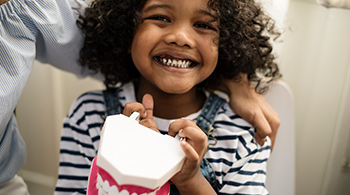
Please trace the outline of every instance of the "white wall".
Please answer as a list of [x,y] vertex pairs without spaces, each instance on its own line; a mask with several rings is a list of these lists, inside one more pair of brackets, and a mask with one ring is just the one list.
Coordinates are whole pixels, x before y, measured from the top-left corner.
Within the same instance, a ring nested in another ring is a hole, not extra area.
[[[295,0],[290,2],[287,23],[289,27],[283,37],[284,41],[280,61],[285,80],[293,90],[295,102],[296,124],[296,138],[297,142],[296,155],[296,194],[303,195],[335,194],[340,195],[350,194],[350,184],[349,171],[341,167],[341,162],[349,157],[350,149],[348,143],[350,126],[349,122],[350,110],[350,10],[327,9],[315,4],[313,0]],[[17,107],[18,118],[21,132],[27,144],[28,153],[27,162],[21,173],[28,182],[32,194],[48,194],[53,191],[56,178],[58,162],[58,146],[63,117],[68,111],[69,106],[77,96],[86,91],[92,89],[102,88],[102,84],[92,80],[78,80],[72,75],[57,70],[45,65],[36,64],[28,84]],[[38,184],[42,188],[36,188]]]
[[41,64],[36,62],[26,87],[21,97],[16,109],[20,132],[25,140],[27,147],[27,162],[20,173],[24,178],[28,182],[31,194],[36,195],[41,195],[52,194],[56,183],[57,174],[59,159],[59,145],[63,118],[68,112],[70,106],[76,98],[84,92],[91,90],[100,89],[104,88],[102,82],[90,79],[85,79],[79,80],[72,74],[61,71],[50,66]]
[[[308,1],[292,1],[290,5],[289,14],[287,18],[289,28],[286,34],[282,52],[282,70],[285,79],[293,90],[295,97],[296,109],[297,167],[296,180],[297,194],[303,195],[336,194],[350,194],[349,185],[349,172],[334,164],[334,162],[339,162],[346,157],[343,150],[348,148],[346,141],[339,145],[333,140],[339,140],[339,136],[348,138],[349,126],[344,125],[349,118],[341,120],[343,116],[349,116],[349,107],[345,105],[350,102],[350,96],[346,93],[349,91],[350,43],[350,10],[327,9]],[[342,178],[341,182],[330,182],[330,173],[338,173],[332,178]],[[335,153],[343,153],[337,157]],[[329,191],[330,187],[334,190]]]

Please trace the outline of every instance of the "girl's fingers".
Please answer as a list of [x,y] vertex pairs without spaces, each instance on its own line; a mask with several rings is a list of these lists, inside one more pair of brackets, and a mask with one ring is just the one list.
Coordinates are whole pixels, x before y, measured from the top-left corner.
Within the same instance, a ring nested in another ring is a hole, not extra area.
[[180,145],[186,156],[186,161],[185,166],[184,168],[189,170],[193,170],[194,169],[200,164],[202,158],[201,157],[193,147],[192,147],[185,139],[181,141]]
[[169,126],[168,134],[173,137],[175,137],[181,129],[184,129],[186,127],[192,127],[196,128],[196,129],[201,131],[194,121],[188,119],[182,118],[182,119],[172,122]]
[[194,149],[186,140],[182,140],[180,145],[186,156],[186,158],[183,165],[181,170],[173,177],[171,179],[172,182],[177,186],[182,183],[182,184],[186,183],[192,179],[195,175],[199,173],[200,175],[200,166],[202,159]]
[[146,119],[148,119],[146,118],[153,119],[153,114],[154,104],[153,97],[149,94],[145,94],[142,99],[142,103],[144,107],[146,115],[145,117],[142,117]]
[[139,112],[141,117],[144,118],[146,117],[146,114],[144,106],[141,103],[137,102],[130,102],[132,103],[127,103],[124,108],[123,113],[124,115],[129,116],[134,112]]
[[123,113],[124,115],[129,116],[134,112],[139,112],[140,114],[141,119],[139,122],[140,124],[153,130],[157,132],[159,132],[158,128],[154,120],[153,119],[153,111],[154,105],[153,98],[150,94],[146,94],[143,96],[142,103],[136,102],[127,103],[124,108]]
[[145,94],[142,100],[142,103],[136,102],[131,102],[126,104],[124,108],[123,113],[124,115],[129,116],[134,112],[139,112],[142,119],[148,118],[153,119],[153,106],[154,108],[153,97],[149,94]]
[[154,121],[155,120],[149,119],[143,119],[138,123],[153,130],[159,133],[160,133],[156,124]]
[[[207,136],[205,134],[193,121],[186,119],[180,119],[170,124],[169,129],[169,135],[174,136],[177,134],[185,140],[187,145],[191,146],[198,155],[198,156],[203,157],[207,150],[208,142]],[[192,153],[187,153],[190,154]]]
[[149,94],[145,94],[142,99],[142,104],[144,107],[146,116],[141,118],[143,119],[139,123],[157,132],[159,132],[158,128],[153,118],[153,114],[154,104],[153,97]]

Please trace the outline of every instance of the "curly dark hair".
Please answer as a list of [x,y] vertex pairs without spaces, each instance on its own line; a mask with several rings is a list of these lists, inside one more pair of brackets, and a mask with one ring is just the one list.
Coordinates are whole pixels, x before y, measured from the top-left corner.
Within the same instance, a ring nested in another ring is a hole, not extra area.
[[[255,81],[259,84],[262,78],[260,75],[271,80],[280,77],[279,69],[275,61],[275,57],[272,53],[272,46],[270,42],[271,36],[277,37],[280,35],[274,29],[274,22],[262,11],[260,6],[253,0],[209,0],[208,7],[217,12],[220,21],[219,52],[219,57],[217,66],[213,73],[205,80],[200,85],[208,89],[216,89],[223,79],[240,79],[240,73],[245,73],[250,81]],[[83,66],[87,66],[92,70],[104,74],[107,88],[121,82],[127,82],[139,78],[139,73],[133,64],[129,51],[133,36],[133,31],[140,21],[139,18],[141,11],[147,0],[95,0],[80,18],[78,25],[82,30],[85,35],[85,42],[83,48],[81,49],[79,62]]]

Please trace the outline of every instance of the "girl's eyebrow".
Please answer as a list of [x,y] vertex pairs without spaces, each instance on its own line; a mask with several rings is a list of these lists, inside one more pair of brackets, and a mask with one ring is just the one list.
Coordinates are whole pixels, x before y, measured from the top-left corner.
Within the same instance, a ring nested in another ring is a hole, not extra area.
[[[144,13],[158,8],[166,8],[168,9],[173,8],[169,5],[165,4],[153,4],[155,5],[151,5],[147,7],[143,10]],[[216,21],[217,21],[219,17],[215,14],[213,14],[206,10],[202,10],[202,9],[198,11],[201,14],[206,15],[213,18],[215,22]]]
[[147,12],[153,10],[153,9],[162,8],[168,8],[168,9],[172,7],[170,5],[162,4],[154,4],[156,5],[152,5],[147,7],[143,10],[143,12]]
[[215,22],[216,21],[220,18],[215,14],[215,15],[211,13],[208,11],[204,10],[200,10],[199,13],[205,15],[206,15],[213,18]]

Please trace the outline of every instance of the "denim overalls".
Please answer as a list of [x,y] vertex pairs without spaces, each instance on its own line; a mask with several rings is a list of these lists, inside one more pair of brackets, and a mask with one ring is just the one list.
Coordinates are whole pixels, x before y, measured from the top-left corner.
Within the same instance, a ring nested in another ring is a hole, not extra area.
[[[214,119],[219,110],[226,101],[214,93],[210,93],[210,94],[203,108],[201,113],[195,120],[197,124],[204,132],[208,136],[208,140],[211,142],[216,142],[216,139],[212,135],[213,131],[215,131],[215,127],[213,124]],[[120,88],[112,88],[114,89],[104,90],[103,93],[106,107],[106,111],[103,117],[104,118],[109,115],[113,115],[122,113],[123,106],[119,101],[119,92]],[[207,160],[208,159],[203,159],[203,160],[200,166],[200,170],[202,174],[208,181],[217,193],[219,188],[214,171]],[[180,194],[175,186],[171,182],[171,186],[170,195],[176,195]]]

